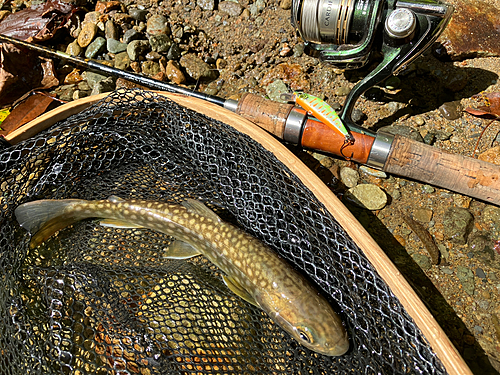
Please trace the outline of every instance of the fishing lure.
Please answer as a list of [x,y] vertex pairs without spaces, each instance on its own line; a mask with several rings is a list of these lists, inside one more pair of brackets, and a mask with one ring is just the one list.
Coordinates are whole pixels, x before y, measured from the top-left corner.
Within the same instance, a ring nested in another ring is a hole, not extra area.
[[321,99],[312,95],[302,92],[293,92],[293,94],[286,93],[281,95],[282,99],[293,101],[300,106],[310,114],[335,131],[344,137],[344,143],[341,148],[341,154],[345,147],[354,143],[354,138],[346,128],[336,112],[331,106]]

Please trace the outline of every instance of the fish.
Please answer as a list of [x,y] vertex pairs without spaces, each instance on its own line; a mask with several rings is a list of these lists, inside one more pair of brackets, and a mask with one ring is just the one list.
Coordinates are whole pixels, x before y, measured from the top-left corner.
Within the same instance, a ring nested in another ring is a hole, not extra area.
[[244,300],[264,311],[270,318],[303,346],[317,353],[328,356],[341,356],[349,350],[349,338],[341,319],[325,298],[305,277],[265,244],[236,226],[226,222],[199,200],[188,199],[179,204],[140,200],[125,200],[115,195],[105,200],[92,201],[77,199],[41,200],[24,203],[16,208],[15,215],[20,225],[31,233],[30,247],[35,248],[60,230],[83,219],[96,218],[101,219],[100,225],[124,228],[147,228],[172,236],[174,240],[165,251],[164,257],[171,259],[186,259],[196,256],[203,255],[224,273],[223,280],[229,289]]

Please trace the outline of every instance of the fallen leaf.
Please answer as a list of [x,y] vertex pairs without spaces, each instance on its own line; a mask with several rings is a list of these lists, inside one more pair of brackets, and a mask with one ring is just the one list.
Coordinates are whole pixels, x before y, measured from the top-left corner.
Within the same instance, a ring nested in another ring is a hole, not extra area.
[[473,115],[487,117],[491,118],[500,119],[500,92],[493,92],[491,93],[483,93],[473,96],[474,98],[478,98],[482,100],[485,104],[485,105],[474,108],[469,107],[464,110]]
[[0,22],[0,34],[31,42],[34,41],[44,41],[52,38],[56,31],[67,26],[70,18],[79,8],[60,0],[49,0],[46,2],[30,7],[9,15]]
[[39,57],[34,53],[6,43],[0,45],[0,106],[4,106],[9,105],[33,89],[46,89],[56,86],[60,83],[56,77],[54,63],[50,60]]
[[34,119],[46,111],[49,106],[54,102],[53,98],[47,95],[39,94],[29,95],[28,98],[15,107],[2,123],[1,128],[0,135],[6,135],[17,129],[23,125]]

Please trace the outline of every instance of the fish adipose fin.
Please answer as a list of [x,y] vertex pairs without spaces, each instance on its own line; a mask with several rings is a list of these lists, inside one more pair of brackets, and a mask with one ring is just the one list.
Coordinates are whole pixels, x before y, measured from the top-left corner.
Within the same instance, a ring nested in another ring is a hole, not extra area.
[[201,255],[200,251],[191,245],[185,242],[179,240],[175,240],[175,241],[171,243],[166,252],[164,257],[170,259],[187,259],[196,256]]
[[181,203],[187,210],[191,212],[208,218],[212,220],[217,222],[221,221],[221,220],[217,214],[216,214],[202,203],[203,202],[193,199],[187,199]]
[[65,200],[42,200],[26,203],[21,205],[16,208],[15,213],[17,220],[23,228],[29,231],[33,235],[29,247],[34,248],[38,246],[55,233],[60,230],[84,218],[84,217],[67,208],[72,205],[86,202],[82,200],[70,199]]
[[260,308],[260,307],[253,297],[233,278],[229,276],[225,275],[224,274],[223,279],[225,283],[231,291],[246,301],[255,306]]

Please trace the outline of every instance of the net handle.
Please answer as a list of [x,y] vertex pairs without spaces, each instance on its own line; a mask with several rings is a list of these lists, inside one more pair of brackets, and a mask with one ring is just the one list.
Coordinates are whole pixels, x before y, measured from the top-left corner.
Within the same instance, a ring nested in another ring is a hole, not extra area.
[[[156,93],[167,97],[180,105],[198,112],[229,125],[238,131],[249,136],[275,155],[280,161],[288,167],[328,210],[331,214],[360,248],[415,322],[450,375],[472,375],[472,373],[450,340],[415,292],[379,246],[359,222],[322,181],[293,154],[271,135],[256,125],[242,117],[217,105],[199,99],[178,94],[163,92]],[[11,145],[31,137],[59,121],[79,112],[109,95],[108,93],[83,98],[63,105],[31,121],[10,134],[5,138]]]

